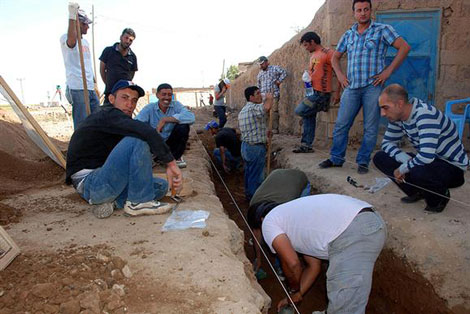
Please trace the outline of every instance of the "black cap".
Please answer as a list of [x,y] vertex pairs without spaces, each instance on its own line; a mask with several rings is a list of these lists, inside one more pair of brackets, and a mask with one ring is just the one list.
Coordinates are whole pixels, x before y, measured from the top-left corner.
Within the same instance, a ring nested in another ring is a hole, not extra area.
[[269,60],[266,58],[268,57],[262,56],[258,58],[257,61],[258,64],[261,64]]

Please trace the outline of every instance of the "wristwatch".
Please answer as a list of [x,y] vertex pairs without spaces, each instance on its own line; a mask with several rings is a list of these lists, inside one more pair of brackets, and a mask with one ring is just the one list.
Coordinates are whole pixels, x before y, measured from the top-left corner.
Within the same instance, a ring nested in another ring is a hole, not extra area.
[[289,295],[292,295],[300,291],[298,290],[300,289],[296,289],[288,288],[288,291]]

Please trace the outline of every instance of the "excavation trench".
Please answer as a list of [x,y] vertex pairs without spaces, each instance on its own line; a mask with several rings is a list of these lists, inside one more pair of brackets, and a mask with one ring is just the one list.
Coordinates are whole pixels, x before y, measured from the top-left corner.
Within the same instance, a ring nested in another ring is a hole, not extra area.
[[[405,259],[399,256],[390,248],[386,245],[376,263],[372,289],[366,313],[454,313],[448,307],[446,301],[439,297],[430,282]],[[254,249],[250,242],[251,234],[231,198],[214,169],[212,169],[211,178],[216,188],[216,193],[230,218],[236,222],[240,229],[244,231],[245,243],[244,241],[245,253],[250,261],[254,261]],[[322,264],[322,273],[309,291],[304,297],[298,308],[301,313],[310,313],[315,310],[324,310],[327,304],[326,285],[326,271],[328,264],[325,260]],[[276,313],[276,305],[285,295],[283,290],[267,262],[263,257],[262,268],[267,272],[267,278],[258,281],[259,283],[271,298],[272,303],[269,313]],[[219,171],[230,192],[245,216],[248,206],[244,196],[244,183],[242,170],[229,176]],[[214,147],[213,139],[207,134],[201,134],[201,140],[208,151],[212,151]],[[311,180],[313,193],[328,193],[328,190],[322,190]],[[272,263],[275,258],[269,253],[269,249],[264,245],[263,250],[269,254]],[[273,168],[281,168],[284,166],[274,161]]]

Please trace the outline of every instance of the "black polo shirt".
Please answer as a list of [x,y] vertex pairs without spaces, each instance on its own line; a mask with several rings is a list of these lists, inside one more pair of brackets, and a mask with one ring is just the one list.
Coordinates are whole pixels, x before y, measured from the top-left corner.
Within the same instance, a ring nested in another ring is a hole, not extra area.
[[231,128],[221,128],[218,132],[215,137],[216,146],[218,147],[223,146],[230,151],[231,155],[235,157],[240,157],[241,142],[240,141],[237,137],[235,129]]
[[128,80],[132,80],[132,73],[138,70],[137,63],[137,58],[133,51],[129,48],[128,52],[126,56],[122,56],[120,52],[118,47],[119,43],[116,43],[112,46],[106,47],[103,51],[99,59],[101,61],[106,65],[105,67],[107,72],[106,77],[106,87],[104,92],[107,96],[110,92],[115,83],[121,79]]

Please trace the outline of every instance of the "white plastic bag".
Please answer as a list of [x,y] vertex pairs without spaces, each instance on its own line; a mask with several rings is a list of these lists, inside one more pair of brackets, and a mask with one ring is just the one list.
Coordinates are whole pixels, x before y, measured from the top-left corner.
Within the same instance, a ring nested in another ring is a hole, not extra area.
[[175,211],[170,215],[165,223],[162,228],[162,231],[181,230],[192,228],[205,228],[206,224],[205,220],[209,217],[210,213],[208,211],[200,210],[181,210],[179,211]]

